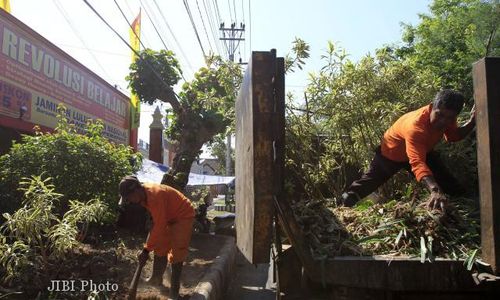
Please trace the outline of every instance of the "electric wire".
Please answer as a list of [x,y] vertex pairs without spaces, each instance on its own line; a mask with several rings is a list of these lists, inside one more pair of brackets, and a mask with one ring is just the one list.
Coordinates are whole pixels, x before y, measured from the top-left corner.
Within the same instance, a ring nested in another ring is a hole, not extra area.
[[[244,4],[245,0],[243,0],[241,1],[242,7],[242,12],[243,20],[243,24],[247,23],[246,22],[245,17],[245,8]],[[245,57],[246,59],[247,55],[246,48],[247,48],[247,44],[245,41],[245,47],[243,47],[244,58]],[[240,56],[241,58],[241,53]]]
[[173,38],[175,43],[181,54],[186,62],[187,66],[191,69],[192,73],[194,73],[194,69],[193,68],[189,62],[189,60],[186,55],[176,37],[173,31],[169,25],[163,13],[156,0],[153,0],[153,1],[163,20]]
[[155,24],[151,18],[148,12],[142,2],[142,0],[140,0],[141,7],[143,7],[146,14],[146,15],[153,26],[154,29],[161,41],[166,50],[169,50],[166,44],[160,34]]
[[79,46],[67,44],[58,44],[65,47],[78,49],[91,50],[91,51],[105,54],[113,56],[120,56],[127,57],[130,55],[121,53],[103,50],[92,48],[90,48]]
[[206,1],[207,0],[203,0],[203,3],[208,22],[209,22],[210,32],[211,30],[213,40],[218,52],[218,55],[221,57],[222,53],[220,45],[220,41],[218,39],[218,37],[216,27],[213,19],[213,15],[212,10],[210,6],[210,1],[207,6]]
[[249,31],[249,48],[250,54],[251,56],[252,50],[252,24],[251,7],[251,2],[250,0],[248,1],[249,11],[249,27],[248,25]]
[[143,60],[143,59],[140,55],[140,53],[131,46],[102,16],[88,1],[89,0],[82,0],[101,20],[104,24],[118,36],[126,45],[126,46],[136,54],[138,59],[142,61],[150,68],[153,73],[164,87],[171,91],[178,99],[178,96],[168,84],[164,82],[164,81],[158,73],[154,68],[147,60]]
[[231,24],[234,20],[232,16],[232,14],[230,0],[228,0],[228,9],[230,14]]
[[[139,41],[140,45],[142,45],[143,49],[147,49],[140,38],[137,34],[132,26],[132,25],[128,20],[126,16],[123,11],[119,5],[116,0],[113,0],[121,14],[132,31]],[[83,0],[86,2],[87,4],[87,0]],[[136,52],[135,50],[134,52]],[[140,56],[139,54],[138,56]]]
[[203,16],[201,12],[201,10],[199,6],[199,1],[197,0],[196,1],[197,8],[202,22],[202,24],[207,40],[208,43],[212,53],[216,53],[213,50],[207,30],[205,24]]
[[[142,0],[140,0],[141,7],[143,7],[146,14],[149,20],[153,26],[153,27],[161,41],[166,50],[168,51],[169,49],[166,44],[162,37],[161,36],[155,24],[149,14],[145,6],[143,5]],[[184,81],[186,81],[186,80],[183,73],[181,72],[180,74]]]
[[212,0],[215,8],[217,17],[218,19],[218,23],[221,24],[222,24],[222,20],[220,14],[219,8],[217,0]]
[[189,17],[197,38],[198,42],[203,54],[204,58],[205,60],[207,56],[204,49],[202,44],[196,27],[190,10],[187,0],[183,0],[183,2]]
[[76,36],[80,41],[84,47],[88,52],[99,67],[108,80],[112,81],[113,79],[99,61],[95,55],[90,49],[87,45],[78,29],[77,28],[72,22],[64,8],[63,8],[61,3],[57,0],[53,0],[54,4],[66,21]]
[[237,18],[236,7],[235,0],[233,0],[233,5],[234,15],[235,21],[234,19],[235,24],[237,22]]
[[[220,31],[222,31],[222,35],[224,38],[225,34],[223,28],[224,28],[222,20],[220,15],[220,11],[219,6],[217,0],[212,0],[216,9],[218,21],[220,25],[219,30]],[[229,50],[226,42],[221,40],[219,37],[219,40],[223,45],[227,53],[229,54]],[[226,58],[229,59],[229,57]]]
[[[126,6],[128,10],[129,11],[131,16],[134,17],[135,14],[134,13],[129,4],[127,0],[124,0]],[[150,41],[148,37],[144,31],[142,34],[142,36],[144,41],[148,44],[150,44],[149,41]]]

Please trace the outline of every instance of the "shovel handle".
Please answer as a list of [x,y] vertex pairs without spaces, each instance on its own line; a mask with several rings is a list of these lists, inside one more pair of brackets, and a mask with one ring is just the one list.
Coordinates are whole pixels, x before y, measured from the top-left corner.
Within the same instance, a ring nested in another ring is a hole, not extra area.
[[137,288],[141,273],[143,268],[145,264],[145,262],[139,262],[135,272],[129,288],[129,300],[135,300],[136,298]]

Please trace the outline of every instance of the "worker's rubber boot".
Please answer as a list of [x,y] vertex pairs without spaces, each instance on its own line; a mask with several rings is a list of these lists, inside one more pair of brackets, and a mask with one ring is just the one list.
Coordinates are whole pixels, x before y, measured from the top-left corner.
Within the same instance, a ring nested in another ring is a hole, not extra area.
[[147,283],[153,285],[158,286],[162,285],[163,279],[163,275],[166,269],[167,263],[167,257],[165,256],[160,256],[154,255],[153,265],[152,276],[146,280]]
[[183,262],[178,262],[180,263],[175,263],[171,265],[172,270],[171,277],[171,284],[170,289],[169,298],[173,300],[178,300],[179,298],[180,280],[183,266]]
[[360,199],[356,192],[346,192],[345,193],[344,192],[339,200],[338,198],[337,204],[338,206],[342,206],[351,207],[355,205]]

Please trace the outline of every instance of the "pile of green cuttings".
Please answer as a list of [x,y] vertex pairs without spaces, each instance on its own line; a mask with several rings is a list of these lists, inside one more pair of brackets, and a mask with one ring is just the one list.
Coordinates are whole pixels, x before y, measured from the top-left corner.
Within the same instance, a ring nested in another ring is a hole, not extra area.
[[473,262],[479,254],[480,238],[479,215],[477,201],[465,198],[456,198],[451,200],[445,214],[438,211],[430,211],[425,207],[425,203],[416,201],[392,201],[382,204],[376,204],[369,200],[365,200],[352,208],[338,207],[326,200],[302,200],[293,204],[294,213],[303,230],[306,239],[311,247],[312,256],[316,259],[324,259],[336,256],[357,255],[386,255],[416,257],[420,257],[423,263],[426,260],[433,261],[435,257],[445,258],[464,259]]

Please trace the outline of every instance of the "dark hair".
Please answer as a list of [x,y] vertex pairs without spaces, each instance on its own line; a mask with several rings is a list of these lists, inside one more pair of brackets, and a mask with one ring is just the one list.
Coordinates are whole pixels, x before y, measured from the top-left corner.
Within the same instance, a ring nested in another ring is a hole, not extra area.
[[445,89],[440,91],[437,93],[433,102],[433,108],[443,107],[447,109],[455,111],[458,115],[460,113],[463,107],[464,103],[464,96],[460,92],[453,90],[449,89]]
[[126,176],[120,181],[119,186],[119,192],[122,197],[126,197],[137,189],[141,187],[141,183],[140,182],[136,176]]

